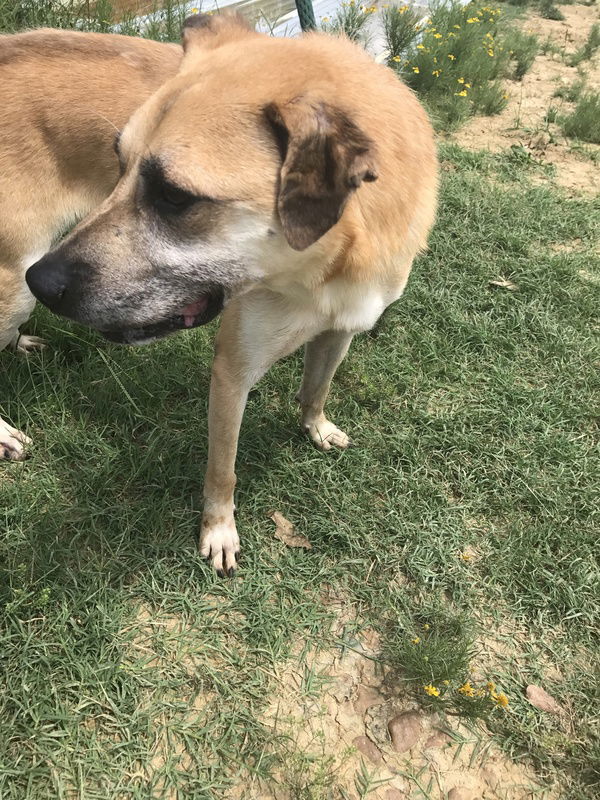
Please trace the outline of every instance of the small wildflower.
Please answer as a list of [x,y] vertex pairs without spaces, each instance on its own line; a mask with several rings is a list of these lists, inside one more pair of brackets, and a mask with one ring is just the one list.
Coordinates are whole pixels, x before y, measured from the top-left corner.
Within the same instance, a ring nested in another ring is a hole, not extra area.
[[437,64],[438,63],[437,61],[437,57],[434,57],[433,60],[433,62]]
[[450,682],[449,680],[443,680],[442,682],[444,686],[449,686]]
[[194,15],[198,14],[199,13],[199,9],[195,7],[193,7],[190,13]]
[[488,49],[487,52],[490,57],[493,57],[494,55],[494,51],[490,49]]
[[423,50],[425,49],[425,46],[421,44],[420,44],[416,46],[416,49]]
[[456,59],[455,55],[451,54],[448,54],[448,58],[453,61]]
[[430,624],[426,623],[423,625],[423,629],[426,631],[429,631],[430,629]]
[[392,61],[396,62],[400,62],[401,61],[401,57],[397,55],[392,57]]
[[322,22],[324,23],[328,23],[329,21],[329,17],[322,17]]
[[465,79],[461,77],[462,78],[458,78],[457,81],[458,83],[463,84],[465,83]]
[[475,694],[475,690],[468,680],[465,684],[458,689],[459,693],[466,697],[473,697]]
[[433,70],[431,74],[437,78],[441,73],[442,72],[438,69],[439,70]]
[[496,685],[492,682],[491,681],[486,684],[486,688],[488,692],[492,693],[495,691],[496,687]]
[[417,645],[419,644],[421,640],[420,637],[416,636],[410,641],[414,644]]
[[461,26],[457,24],[456,23],[453,27],[458,30],[462,29],[461,28]]
[[[468,552],[465,552],[461,553],[461,559],[466,562],[470,562],[472,560],[473,556]],[[464,91],[465,96],[466,95],[466,91]]]
[[440,39],[442,38],[442,34],[438,33],[435,33],[434,36],[435,39]]
[[478,23],[480,21],[479,18],[475,17],[474,17],[467,19],[467,23],[470,24]]
[[413,67],[413,71],[415,74],[419,74],[420,70],[419,71],[419,67],[415,66]]
[[495,700],[498,707],[507,708],[509,704],[509,700],[507,696],[503,693],[498,693],[500,694],[495,695]]
[[471,88],[472,85],[470,83],[466,83],[464,84],[465,88]]
[[433,697],[437,697],[440,695],[440,691],[437,687],[433,686],[430,682],[430,684],[423,686],[424,691],[430,696]]
[[460,96],[462,97],[467,96],[467,91],[463,89],[459,92],[455,93],[455,96]]

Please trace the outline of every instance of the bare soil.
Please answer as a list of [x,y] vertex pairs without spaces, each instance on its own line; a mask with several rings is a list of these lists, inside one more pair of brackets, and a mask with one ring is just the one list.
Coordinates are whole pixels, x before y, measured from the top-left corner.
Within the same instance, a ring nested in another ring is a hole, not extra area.
[[523,24],[523,28],[538,35],[541,44],[549,40],[560,52],[538,55],[530,72],[520,81],[507,81],[508,105],[501,114],[491,117],[474,117],[450,138],[462,146],[473,149],[486,149],[497,153],[514,145],[524,146],[539,161],[554,165],[555,175],[538,179],[548,180],[564,188],[570,194],[596,194],[600,185],[600,146],[588,144],[580,146],[564,136],[558,124],[546,122],[545,117],[549,109],[554,108],[561,114],[568,114],[575,105],[553,95],[560,86],[571,86],[580,76],[580,72],[585,73],[587,86],[592,89],[600,86],[600,51],[590,60],[581,62],[579,69],[566,63],[572,54],[583,45],[593,24],[598,21],[599,15],[597,6],[560,5],[565,21],[551,21],[530,11]]

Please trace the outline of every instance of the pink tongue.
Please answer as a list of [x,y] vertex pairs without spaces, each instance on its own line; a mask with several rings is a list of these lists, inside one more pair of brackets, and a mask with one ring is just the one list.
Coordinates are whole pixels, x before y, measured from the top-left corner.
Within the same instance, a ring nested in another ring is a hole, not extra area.
[[184,325],[191,328],[194,324],[197,316],[206,310],[208,303],[208,298],[204,296],[197,301],[186,306],[180,313],[182,314],[184,321]]

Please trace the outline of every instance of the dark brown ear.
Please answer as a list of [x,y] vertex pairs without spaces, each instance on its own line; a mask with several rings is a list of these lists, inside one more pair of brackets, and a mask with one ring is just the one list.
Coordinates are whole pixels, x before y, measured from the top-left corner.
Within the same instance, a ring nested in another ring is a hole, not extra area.
[[294,250],[304,250],[315,242],[337,223],[351,194],[364,181],[370,182],[377,179],[374,142],[341,110],[314,99],[299,97],[285,104],[270,104],[264,111],[274,130],[283,158],[277,207],[284,233],[289,244]]
[[241,14],[232,12],[226,12],[215,14],[201,13],[192,15],[183,22],[182,40],[183,48],[186,53],[192,48],[197,46],[206,49],[213,49],[227,42],[237,40],[245,37],[250,33],[254,33],[254,29],[250,24]]

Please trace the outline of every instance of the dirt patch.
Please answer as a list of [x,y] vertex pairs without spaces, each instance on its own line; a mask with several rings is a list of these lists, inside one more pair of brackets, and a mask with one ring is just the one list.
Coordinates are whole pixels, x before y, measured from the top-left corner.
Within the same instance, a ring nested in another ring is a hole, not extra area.
[[557,798],[552,792],[544,792],[527,765],[514,763],[506,757],[483,730],[468,727],[457,720],[422,711],[407,694],[401,682],[379,658],[379,639],[374,631],[366,628],[344,645],[304,652],[280,671],[263,719],[277,737],[287,743],[287,755],[278,771],[276,783],[246,782],[231,795],[239,800],[292,800],[298,797],[339,800],[362,797],[366,786],[371,787],[367,797],[377,800],[402,800],[407,798],[428,797],[434,800],[450,797],[454,800],[523,800],[532,797]]
[[[600,157],[600,146],[588,144],[584,150],[574,149],[574,143],[565,137],[557,124],[545,121],[548,110],[553,108],[560,114],[567,114],[575,105],[553,95],[560,86],[569,87],[580,77],[577,68],[569,66],[564,61],[584,43],[593,24],[598,21],[598,8],[578,5],[560,7],[565,17],[564,21],[547,20],[534,13],[529,14],[522,26],[527,32],[536,32],[542,45],[547,39],[561,52],[538,56],[530,72],[520,81],[507,81],[508,105],[498,116],[473,118],[450,138],[460,145],[472,149],[487,149],[496,153],[518,144],[526,149],[539,161],[554,165],[555,177],[536,176],[537,181],[552,181],[574,195],[597,193],[600,182],[600,166],[592,160],[594,156]],[[587,75],[587,86],[594,87],[600,86],[600,53],[579,65]]]

